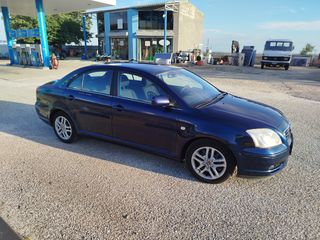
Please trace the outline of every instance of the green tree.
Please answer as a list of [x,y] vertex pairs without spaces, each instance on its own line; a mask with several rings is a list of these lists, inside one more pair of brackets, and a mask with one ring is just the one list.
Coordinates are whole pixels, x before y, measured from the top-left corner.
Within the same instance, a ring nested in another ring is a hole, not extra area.
[[305,56],[313,55],[312,54],[315,48],[315,46],[310,45],[312,44],[307,43],[305,47],[301,50],[300,55]]
[[[67,13],[51,15],[46,17],[48,40],[49,44],[59,47],[64,44],[69,44],[73,42],[78,45],[83,39],[82,20],[82,13],[78,12],[73,12],[71,13]],[[11,25],[12,29],[25,29],[38,28],[38,23],[36,18],[24,16],[17,15],[12,17],[11,21]],[[20,43],[38,43],[40,38],[29,38],[27,39],[18,39],[17,42]],[[87,31],[87,40],[92,37],[92,33],[88,32],[92,23],[90,18],[87,18],[86,33]]]

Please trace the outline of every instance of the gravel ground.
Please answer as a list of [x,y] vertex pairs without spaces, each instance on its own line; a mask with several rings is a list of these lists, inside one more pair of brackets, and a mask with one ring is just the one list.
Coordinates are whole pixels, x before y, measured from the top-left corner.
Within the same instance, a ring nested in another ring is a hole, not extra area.
[[295,141],[293,153],[285,170],[273,177],[252,179],[233,177],[226,182],[218,185],[212,185],[199,182],[189,174],[184,164],[129,148],[90,138],[83,138],[71,145],[60,143],[55,136],[52,129],[38,119],[34,110],[35,94],[36,87],[50,80],[59,78],[71,70],[89,62],[71,61],[63,61],[58,71],[30,69],[7,67],[0,61],[0,217],[20,235],[34,240],[53,239],[240,239],[320,239],[320,193],[319,189],[320,177],[320,69],[303,69],[295,68],[286,72],[273,69],[261,70],[257,68],[215,67],[191,68],[221,89],[236,95],[256,100],[279,108],[291,120]]

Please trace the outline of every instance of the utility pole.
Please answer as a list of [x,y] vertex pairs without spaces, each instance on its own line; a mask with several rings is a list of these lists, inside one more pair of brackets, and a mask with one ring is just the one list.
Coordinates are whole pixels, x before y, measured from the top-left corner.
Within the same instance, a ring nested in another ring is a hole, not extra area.
[[85,13],[82,17],[83,32],[84,42],[84,54],[82,56],[82,60],[87,60],[88,58],[87,42],[86,27],[86,18]]
[[167,44],[166,46],[167,40],[167,10],[165,7],[164,14],[164,48],[163,46],[164,50],[164,51],[162,52],[167,53]]
[[167,19],[168,11],[177,12],[178,12],[178,7],[179,1],[175,0],[171,1],[169,1],[165,3],[164,14],[163,13],[164,23],[164,41],[163,52],[166,53],[167,53]]

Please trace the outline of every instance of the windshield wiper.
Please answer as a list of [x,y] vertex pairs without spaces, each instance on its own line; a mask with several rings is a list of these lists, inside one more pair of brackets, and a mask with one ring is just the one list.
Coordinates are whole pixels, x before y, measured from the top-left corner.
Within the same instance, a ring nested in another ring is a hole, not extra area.
[[221,93],[214,97],[208,101],[203,102],[195,106],[195,108],[201,108],[207,106],[216,102],[220,100],[229,93],[225,92],[221,92]]

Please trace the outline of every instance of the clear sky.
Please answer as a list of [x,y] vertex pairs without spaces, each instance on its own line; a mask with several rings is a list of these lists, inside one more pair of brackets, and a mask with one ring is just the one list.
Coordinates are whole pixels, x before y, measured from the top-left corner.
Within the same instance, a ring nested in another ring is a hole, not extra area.
[[[205,16],[203,44],[207,45],[209,39],[209,45],[215,51],[219,51],[230,52],[231,40],[238,40],[241,45],[254,45],[260,53],[263,49],[265,40],[272,38],[278,38],[293,39],[296,53],[300,51],[306,43],[310,43],[316,46],[316,51],[320,53],[320,0],[310,0],[306,1],[300,0],[270,0],[266,1],[256,0],[244,0],[240,1],[232,0],[191,0],[191,2],[199,8]],[[123,6],[154,2],[158,0],[117,0],[117,6]],[[4,40],[3,25],[1,21],[0,26],[0,40]],[[97,26],[93,26],[93,31],[96,27]]]

